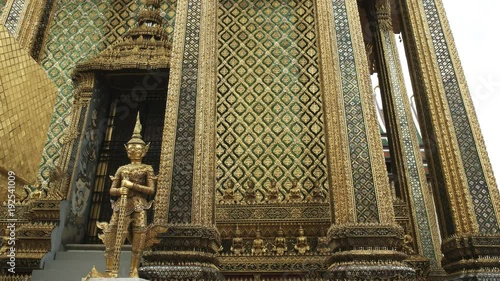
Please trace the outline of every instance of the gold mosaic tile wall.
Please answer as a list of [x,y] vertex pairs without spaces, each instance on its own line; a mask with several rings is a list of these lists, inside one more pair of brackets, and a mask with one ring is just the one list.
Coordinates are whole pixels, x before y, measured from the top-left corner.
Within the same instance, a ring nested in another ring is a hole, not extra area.
[[[57,92],[57,88],[45,72],[30,56],[27,51],[21,48],[3,25],[0,25],[0,146],[0,171],[14,171],[19,181],[23,178],[34,183],[38,173],[38,168],[41,158],[42,149],[47,137],[47,132]],[[6,191],[3,187],[5,182],[1,181],[2,187],[0,194],[0,201],[5,199]]]
[[280,198],[284,199],[292,186],[292,181],[296,179],[302,187],[302,195],[307,196],[311,191],[315,180],[327,191],[324,130],[319,84],[318,52],[313,1],[291,0],[253,1],[219,0],[219,48],[217,120],[218,141],[217,146],[217,157],[218,201],[222,197],[224,186],[228,181],[234,181],[236,190],[236,196],[240,198],[246,187],[245,183],[249,178],[256,182],[258,201],[264,197],[272,179],[276,180],[281,192]]

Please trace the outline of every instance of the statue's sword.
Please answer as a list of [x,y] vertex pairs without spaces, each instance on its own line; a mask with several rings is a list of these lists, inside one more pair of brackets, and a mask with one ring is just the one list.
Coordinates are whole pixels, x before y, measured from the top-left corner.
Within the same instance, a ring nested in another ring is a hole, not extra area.
[[[120,207],[118,220],[117,227],[117,231],[115,244],[114,251],[114,256],[112,268],[112,273],[117,273],[119,268],[121,248],[128,234],[128,230],[130,222],[130,217],[126,215],[126,208],[128,199],[126,194],[121,194],[120,199]],[[128,181],[128,173],[124,172],[122,177]]]

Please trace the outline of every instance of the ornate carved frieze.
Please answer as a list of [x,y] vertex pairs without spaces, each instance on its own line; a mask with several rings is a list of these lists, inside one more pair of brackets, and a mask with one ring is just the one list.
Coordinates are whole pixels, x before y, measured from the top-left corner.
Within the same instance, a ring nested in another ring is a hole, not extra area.
[[329,223],[331,221],[330,208],[329,204],[323,203],[317,204],[261,204],[239,205],[216,205],[216,223],[223,223],[264,222],[294,222],[309,221]]

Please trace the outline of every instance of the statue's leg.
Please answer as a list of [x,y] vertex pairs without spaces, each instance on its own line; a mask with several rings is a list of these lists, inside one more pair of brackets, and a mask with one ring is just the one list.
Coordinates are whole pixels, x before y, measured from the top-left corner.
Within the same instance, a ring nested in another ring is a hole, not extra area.
[[130,269],[130,277],[139,277],[138,270],[141,260],[143,251],[145,247],[146,235],[146,211],[139,212],[133,212],[132,229],[132,251]]
[[116,270],[113,270],[113,263],[114,257],[115,245],[117,230],[117,225],[119,213],[117,212],[113,212],[111,219],[109,223],[108,227],[105,232],[106,237],[106,241],[105,246],[106,246],[105,253],[106,268],[105,272],[111,277],[117,277],[118,273]]

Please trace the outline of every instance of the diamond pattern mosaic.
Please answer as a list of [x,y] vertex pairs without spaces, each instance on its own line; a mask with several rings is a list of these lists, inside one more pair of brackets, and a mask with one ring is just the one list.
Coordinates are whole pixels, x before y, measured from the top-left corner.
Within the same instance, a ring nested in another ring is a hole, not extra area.
[[[61,149],[61,145],[59,140],[68,124],[73,98],[73,86],[70,76],[73,69],[77,63],[96,55],[114,42],[135,23],[135,17],[142,7],[142,2],[133,0],[113,1],[100,1],[96,0],[86,1],[81,0],[69,1],[57,0],[54,4],[55,13],[49,25],[46,37],[41,53],[40,63],[58,87],[59,91],[43,155],[40,171],[43,178],[47,178],[51,168],[57,161]],[[164,25],[168,33],[172,37],[175,14],[176,0],[164,0],[160,10],[165,21]]]
[[336,35],[340,65],[342,90],[346,115],[351,165],[354,188],[354,193],[356,204],[357,221],[360,223],[374,223],[379,222],[378,209],[369,151],[362,105],[361,100],[354,54],[349,25],[349,20],[347,15],[346,4],[344,0],[333,0]]
[[[17,43],[4,26],[0,24],[0,141],[2,149],[0,149],[0,170],[4,172],[11,170],[15,172],[18,178],[24,178],[29,181],[34,182],[38,174],[37,167],[39,163],[46,134],[45,131],[49,124],[57,88],[44,71]],[[0,193],[0,201],[6,198],[7,188],[1,188]]]
[[421,156],[415,153],[414,147],[418,147],[420,143],[415,143],[412,138],[415,126],[411,117],[411,112],[407,111],[405,107],[405,101],[402,99],[407,99],[406,93],[399,82],[399,69],[397,65],[400,64],[397,53],[392,52],[393,48],[389,47],[393,45],[392,32],[383,31],[382,39],[390,49],[386,56],[389,66],[389,72],[391,84],[393,88],[393,101],[395,105],[394,113],[396,116],[396,120],[399,125],[400,133],[399,137],[403,140],[403,145],[405,169],[407,171],[410,181],[410,189],[412,193],[413,203],[415,207],[416,219],[416,225],[418,228],[418,232],[424,255],[431,260],[432,265],[437,264],[432,235],[422,189],[427,188],[425,184],[427,182],[425,174],[420,174],[418,165],[422,165],[422,161],[417,158]]
[[246,181],[251,178],[256,184],[257,200],[263,199],[272,179],[276,180],[281,193],[280,197],[282,201],[292,185],[293,180],[297,179],[304,195],[309,194],[315,180],[327,191],[324,129],[319,84],[318,53],[313,1],[285,0],[248,0],[244,1],[228,0],[220,0],[219,5],[219,49],[217,119],[217,202],[221,199],[225,184],[229,181],[235,182],[235,196],[240,197],[246,188]]
[[184,56],[182,68],[181,88],[179,102],[177,128],[174,156],[174,162],[168,219],[169,223],[187,223],[191,222],[192,191],[194,160],[194,145],[195,131],[196,109],[196,100],[198,75],[199,40],[201,12],[201,0],[189,1],[185,41]]
[[14,0],[7,17],[6,19],[5,26],[10,33],[14,35],[16,32],[20,18],[22,12],[24,7],[24,0]]
[[469,185],[469,189],[471,194],[480,231],[487,233],[498,233],[500,230],[496,217],[484,174],[482,170],[480,159],[473,136],[472,129],[469,122],[458,81],[454,68],[437,9],[434,0],[424,0],[423,3],[433,42],[442,78],[444,82],[445,91],[454,125],[463,164]]

